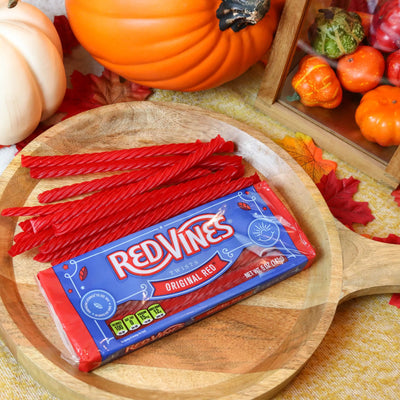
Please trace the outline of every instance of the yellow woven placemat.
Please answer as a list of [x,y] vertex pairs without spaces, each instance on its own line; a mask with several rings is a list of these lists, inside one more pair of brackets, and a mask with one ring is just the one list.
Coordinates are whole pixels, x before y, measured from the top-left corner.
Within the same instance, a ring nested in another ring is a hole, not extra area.
[[[333,399],[398,400],[400,390],[400,381],[398,377],[400,369],[400,359],[398,352],[400,345],[400,310],[388,304],[390,297],[389,295],[369,296],[351,300],[339,306],[331,327],[322,343],[295,380],[279,393],[276,398],[288,400]],[[268,117],[254,107],[263,66],[257,65],[241,77],[234,81],[212,90],[190,93],[156,90],[150,101],[176,102],[197,106],[227,115],[258,129],[272,139],[280,139],[294,133]],[[323,157],[336,161],[338,165],[337,174],[340,179],[352,176],[361,182],[355,200],[368,202],[375,219],[366,226],[355,226],[357,232],[383,237],[391,233],[400,235],[400,209],[390,194],[392,189],[375,181],[345,162],[326,152]],[[20,367],[6,347],[0,341],[0,399],[57,399],[42,386],[36,382]]]

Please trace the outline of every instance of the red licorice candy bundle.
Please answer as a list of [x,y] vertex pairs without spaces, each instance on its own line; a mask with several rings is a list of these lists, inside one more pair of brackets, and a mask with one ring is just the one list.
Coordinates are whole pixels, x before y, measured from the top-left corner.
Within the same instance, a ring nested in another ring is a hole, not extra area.
[[[2,210],[3,216],[26,216],[31,217],[20,222],[19,226],[23,231],[15,235],[14,243],[9,252],[12,257],[39,246],[35,260],[54,264],[82,253],[178,214],[189,209],[256,183],[260,180],[257,175],[245,178],[241,157],[233,154],[234,144],[218,136],[208,142],[178,143],[121,150],[58,156],[22,156],[22,165],[30,169],[31,175],[43,178],[70,175],[79,172],[86,175],[115,168],[127,172],[63,186],[42,192],[38,197],[40,202],[50,202],[67,199],[68,201],[35,206],[15,207]],[[79,195],[87,195],[74,201],[69,199]],[[223,156],[217,153],[231,153]]]
[[55,213],[25,221],[28,224],[33,221],[42,223],[42,229],[35,234],[31,231],[26,231],[18,234],[15,238],[15,243],[10,250],[10,254],[14,256],[35,247],[59,236],[64,237],[56,239],[58,243],[71,240],[70,232],[74,235],[75,241],[78,235],[85,236],[89,236],[89,232],[93,233],[97,229],[98,232],[110,226],[111,219],[121,222],[147,212],[154,208],[170,203],[177,199],[181,198],[201,189],[204,189],[221,182],[227,182],[234,178],[238,178],[243,175],[243,168],[236,169],[231,167],[228,167],[220,171],[205,177],[199,178],[179,184],[178,186],[169,186],[142,193],[123,201],[109,202],[105,202],[102,207],[97,207],[90,211],[71,218],[66,218],[65,213]]
[[[35,256],[35,260],[45,262],[59,263],[87,252],[106,244],[160,222],[198,206],[259,182],[259,178],[256,174],[251,177],[243,178],[227,183],[216,185],[215,190],[211,190],[205,189],[182,198],[169,205],[154,208],[153,210],[132,219],[128,218],[119,224],[105,229],[98,232],[91,232],[95,227],[88,226],[87,237],[83,238],[79,231],[76,232],[77,236],[67,234],[65,238],[54,238],[39,248],[39,254]],[[107,223],[107,217],[104,222]]]

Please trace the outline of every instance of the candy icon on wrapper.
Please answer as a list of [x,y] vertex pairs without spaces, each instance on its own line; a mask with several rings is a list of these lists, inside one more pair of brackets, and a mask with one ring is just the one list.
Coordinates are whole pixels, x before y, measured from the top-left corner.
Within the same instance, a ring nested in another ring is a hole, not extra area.
[[[311,266],[316,254],[312,246],[296,221],[265,181],[261,182],[190,210],[55,266],[39,272],[38,281],[42,291],[48,302],[54,318],[62,328],[60,333],[73,350],[66,358],[76,363],[81,371],[89,371],[227,307]],[[78,285],[79,273],[84,264],[87,270],[84,286]]]

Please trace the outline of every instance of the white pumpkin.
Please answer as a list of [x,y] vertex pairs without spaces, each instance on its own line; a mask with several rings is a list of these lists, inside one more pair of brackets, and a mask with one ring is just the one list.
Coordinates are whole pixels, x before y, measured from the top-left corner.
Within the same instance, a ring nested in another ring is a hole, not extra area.
[[42,11],[30,4],[19,1],[13,8],[8,7],[9,0],[0,0],[0,47],[1,51],[0,70],[0,145],[9,145],[17,143],[31,134],[40,122],[48,118],[55,113],[62,101],[66,90],[66,79],[61,42],[57,32],[52,22]]

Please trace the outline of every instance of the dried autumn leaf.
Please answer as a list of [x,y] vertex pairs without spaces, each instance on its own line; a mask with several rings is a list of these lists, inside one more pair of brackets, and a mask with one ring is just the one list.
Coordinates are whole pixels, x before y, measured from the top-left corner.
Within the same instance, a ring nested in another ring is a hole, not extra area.
[[54,25],[60,38],[64,55],[67,55],[71,53],[73,48],[79,45],[79,43],[74,34],[71,28],[68,20],[65,15],[54,16]]
[[71,75],[71,82],[72,88],[68,88],[63,101],[58,111],[62,113],[66,113],[65,119],[84,111],[105,105],[123,102],[127,102],[147,99],[152,92],[150,88],[131,82],[124,80],[118,75],[106,69],[105,68],[101,76],[97,76],[93,74],[89,74],[85,75],[78,71],[74,71]]
[[152,92],[150,88],[125,80],[118,75],[104,68],[103,74],[99,77],[95,75],[91,75],[91,79],[93,83],[92,87],[94,88],[93,100],[102,105],[113,104],[123,102],[145,100]]
[[351,229],[353,229],[353,224],[357,223],[365,225],[375,218],[372,214],[367,202],[358,202],[354,201],[353,196],[358,190],[358,186],[360,182],[352,177],[345,179],[338,179],[333,170],[327,175],[323,176],[317,185],[329,208],[335,218]]
[[286,136],[283,140],[278,141],[279,145],[285,149],[302,167],[308,174],[315,183],[319,182],[322,176],[326,175],[332,171],[336,171],[337,165],[334,161],[324,159],[323,156],[322,150],[315,145],[311,137],[308,136],[301,133],[296,133],[295,137]]

